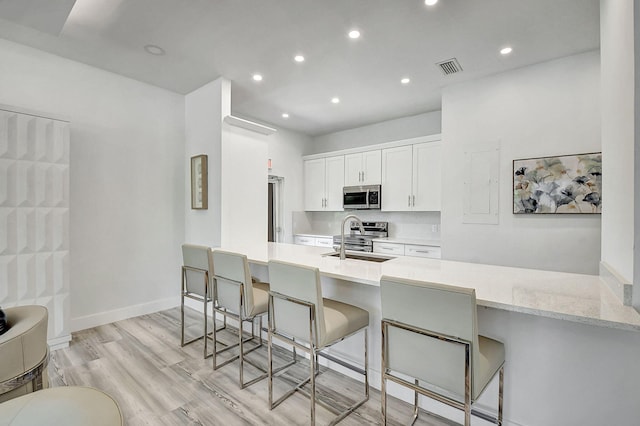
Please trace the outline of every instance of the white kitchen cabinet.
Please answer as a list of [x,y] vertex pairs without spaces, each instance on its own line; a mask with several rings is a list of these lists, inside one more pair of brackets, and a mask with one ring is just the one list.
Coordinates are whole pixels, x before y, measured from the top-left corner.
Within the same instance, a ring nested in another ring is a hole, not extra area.
[[381,241],[373,241],[373,252],[377,253],[400,256],[406,256],[430,258],[437,259],[441,259],[441,248],[437,246],[433,246],[417,244],[394,243]]
[[441,177],[442,173],[441,166],[441,143],[423,143],[421,144],[413,145],[413,180],[412,185],[413,191],[412,206],[413,210],[422,211],[441,211],[441,191],[442,181]]
[[439,211],[441,207],[441,143],[426,143],[396,147],[382,150],[382,211]]
[[300,245],[315,246],[316,244],[316,239],[317,238],[308,236],[300,235],[295,235],[294,238],[294,244]]
[[318,236],[299,234],[301,235],[294,235],[294,244],[311,246],[315,246],[333,248],[333,236]]
[[407,145],[382,150],[382,201],[381,210],[386,211],[404,211],[411,210],[412,180],[412,167],[413,149],[412,145]]
[[421,257],[437,259],[441,258],[441,247],[407,244],[406,244],[404,248],[405,256]]
[[305,211],[343,211],[342,194],[344,183],[344,155],[337,156],[308,160],[304,160],[304,187]]
[[332,248],[333,246],[333,237],[317,237],[316,240],[316,244],[314,245],[321,247],[325,247]]
[[373,252],[376,253],[392,254],[394,255],[405,256],[405,244],[395,243],[380,242],[374,241],[373,244]]
[[373,150],[369,151],[345,155],[345,186],[372,185],[376,185],[381,183],[381,150]]

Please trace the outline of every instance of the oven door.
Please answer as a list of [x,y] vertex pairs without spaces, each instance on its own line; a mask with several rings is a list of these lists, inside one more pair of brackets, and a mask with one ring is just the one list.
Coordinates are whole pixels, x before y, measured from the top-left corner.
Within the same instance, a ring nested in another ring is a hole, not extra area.
[[349,187],[345,187],[343,191],[343,209],[369,209],[368,199],[369,201],[369,191],[360,189],[350,189]]

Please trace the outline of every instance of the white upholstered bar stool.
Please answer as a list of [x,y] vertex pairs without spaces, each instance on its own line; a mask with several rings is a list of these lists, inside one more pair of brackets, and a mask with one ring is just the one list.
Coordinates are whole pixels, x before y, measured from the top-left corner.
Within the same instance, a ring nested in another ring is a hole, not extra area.
[[[212,355],[208,351],[208,340],[212,338],[212,332],[208,332],[208,305],[213,301],[211,287],[213,262],[210,248],[206,246],[187,244],[182,244],[183,263],[181,270],[181,347],[204,338],[204,357],[206,358]],[[204,310],[203,323],[204,330],[203,335],[185,341],[185,320],[184,316],[185,298],[187,298],[201,302]]]
[[[217,301],[213,311],[222,314],[226,321],[227,316],[238,322],[238,339],[235,344],[227,345],[220,341],[215,331],[215,314],[214,318],[214,338],[213,366],[215,370],[229,363],[239,359],[239,385],[241,389],[267,377],[266,368],[255,363],[244,356],[263,346],[262,333],[262,316],[267,314],[269,284],[253,280],[246,255],[220,250],[213,250],[214,284],[214,299]],[[246,362],[264,373],[248,381],[244,381],[244,362]],[[217,359],[218,354],[239,346],[238,354],[218,364]],[[244,322],[249,322],[251,326],[251,336],[247,338],[243,337],[242,327]],[[257,344],[246,350],[244,344],[257,338]],[[256,337],[255,328],[255,318],[259,319],[258,332]],[[218,344],[226,347],[218,349]]]
[[[367,328],[369,324],[369,312],[355,306],[329,299],[323,299],[319,272],[318,268],[313,268],[280,261],[271,260],[269,264],[270,295],[269,300],[269,332],[268,336],[269,358],[268,366],[269,372],[269,399],[270,409],[274,408],[296,391],[302,391],[305,384],[310,383],[310,413],[311,425],[315,425],[315,406],[317,402],[337,415],[330,424],[337,423],[368,400],[369,396],[367,347],[368,343]],[[341,412],[332,404],[328,404],[316,398],[316,385],[315,378],[318,373],[318,355],[358,373],[364,375],[364,397]],[[310,376],[275,401],[273,395],[273,379],[277,373],[273,368],[273,342],[274,338],[293,346],[295,360],[295,348],[299,349],[309,354],[310,366]],[[364,330],[364,364],[362,368],[322,352],[323,350],[340,341]]]
[[[387,424],[386,395],[387,379],[414,390],[414,422],[418,416],[418,393],[464,411],[466,426],[470,425],[471,414],[500,425],[502,421],[503,386],[505,351],[502,343],[478,334],[475,290],[471,289],[383,276],[381,280],[382,326],[382,373],[381,402],[383,424]],[[498,411],[496,418],[472,409],[472,405],[497,373],[499,377]],[[412,383],[400,375],[414,378]]]

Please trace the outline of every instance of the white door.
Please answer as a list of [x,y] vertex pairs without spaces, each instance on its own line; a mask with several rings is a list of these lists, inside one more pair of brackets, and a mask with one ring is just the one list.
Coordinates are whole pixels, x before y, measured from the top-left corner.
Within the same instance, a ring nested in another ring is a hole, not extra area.
[[362,175],[363,168],[362,167],[362,153],[358,153],[354,154],[344,155],[345,182],[344,185],[347,186],[355,186],[363,184]]
[[375,150],[373,151],[369,151],[362,153],[363,184],[368,185],[377,185],[381,184],[381,172],[382,168],[381,163],[381,150]]
[[441,177],[441,144],[434,142],[413,145],[413,193],[416,201],[411,203],[414,210],[423,211],[440,211],[441,207],[441,188],[442,184]]
[[411,210],[412,180],[412,145],[386,149],[382,149],[382,211],[404,211]]
[[338,156],[325,158],[326,163],[325,170],[325,210],[332,211],[343,211],[343,189],[345,180],[344,175],[345,168],[344,163],[344,156]]
[[304,160],[304,203],[306,211],[318,211],[324,209],[325,191],[325,158],[309,160]]

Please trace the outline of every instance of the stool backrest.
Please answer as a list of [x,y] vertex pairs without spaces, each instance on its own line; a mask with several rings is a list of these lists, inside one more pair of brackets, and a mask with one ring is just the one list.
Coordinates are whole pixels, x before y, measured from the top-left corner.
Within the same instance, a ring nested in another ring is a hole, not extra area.
[[[475,290],[471,289],[383,276],[380,283],[381,287],[382,318],[395,321],[437,334],[457,338],[470,343],[470,358],[471,378],[475,361],[479,363],[476,303]],[[465,387],[465,346],[425,336],[395,327],[388,327],[386,359],[388,369],[403,373],[459,395],[464,395]]]
[[[315,305],[315,328],[313,332],[315,341],[313,342],[316,346],[319,341],[323,341],[326,332],[323,301],[320,280],[320,276],[318,268],[309,267],[281,261],[270,260],[268,265],[269,271],[270,291]],[[286,334],[308,342],[310,338],[309,309],[302,305],[274,297],[272,316],[271,320],[276,332]]]
[[[187,244],[182,244],[183,266],[197,269],[208,272],[209,278],[208,285],[213,281],[213,263],[210,248],[206,246]],[[204,276],[204,272],[186,269],[186,280],[185,285],[187,292],[196,294],[205,297]]]
[[238,253],[219,250],[213,250],[213,262],[216,279],[214,285],[214,298],[220,306],[224,307],[234,312],[238,309],[240,302],[239,284],[243,284],[243,299],[244,315],[248,315],[253,309],[254,305],[252,280],[248,260],[246,255]]

